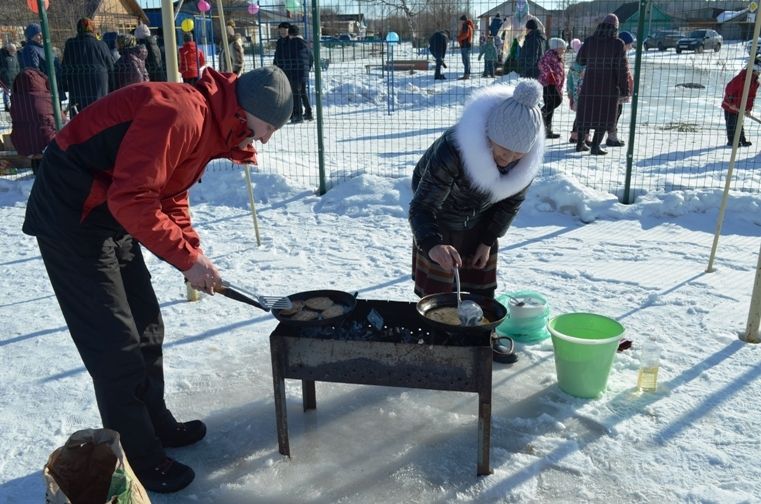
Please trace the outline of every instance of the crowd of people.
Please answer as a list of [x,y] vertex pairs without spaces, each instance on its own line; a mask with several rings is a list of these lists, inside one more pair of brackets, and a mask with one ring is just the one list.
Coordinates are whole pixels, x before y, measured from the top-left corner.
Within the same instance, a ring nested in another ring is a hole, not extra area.
[[[598,25],[593,34],[582,42],[578,39],[571,40],[573,60],[566,76],[565,60],[568,43],[560,37],[547,38],[541,20],[525,12],[526,23],[516,29],[513,19],[508,21],[497,14],[492,18],[484,35],[480,39],[478,60],[484,59],[482,78],[496,77],[501,66],[501,74],[517,73],[520,77],[538,80],[543,89],[541,110],[544,123],[544,133],[547,139],[557,139],[562,135],[555,131],[552,123],[555,110],[562,104],[564,93],[568,94],[570,108],[577,114],[568,140],[575,145],[578,152],[589,152],[593,155],[604,155],[608,152],[602,148],[604,139],[607,147],[621,147],[625,143],[618,137],[618,121],[622,113],[623,104],[629,100],[633,90],[633,79],[627,56],[635,41],[634,36],[626,31],[619,32],[619,21],[615,14],[607,14]],[[456,38],[463,62],[463,74],[459,80],[469,79],[471,74],[470,58],[474,33],[474,23],[465,15],[461,15]],[[449,40],[447,31],[438,31],[429,38],[429,49],[436,63],[434,80],[443,80],[447,77],[441,72]],[[513,41],[506,41],[509,35]]]

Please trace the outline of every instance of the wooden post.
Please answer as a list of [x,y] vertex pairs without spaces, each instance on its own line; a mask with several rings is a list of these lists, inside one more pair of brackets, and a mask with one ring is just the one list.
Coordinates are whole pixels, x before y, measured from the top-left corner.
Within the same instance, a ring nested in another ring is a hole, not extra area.
[[759,327],[761,319],[761,249],[759,253],[756,272],[754,285],[751,300],[747,325],[745,333],[741,336],[741,340],[751,343],[761,343],[761,334],[759,334]]
[[221,31],[220,36],[222,43],[225,56],[225,62],[227,66],[227,70],[232,73],[232,67],[230,50],[227,38],[227,30],[222,2],[222,0],[217,0],[216,3],[219,17],[220,27]]
[[165,57],[168,82],[181,82],[179,75],[178,60],[178,56],[174,18],[174,13],[172,0],[162,0],[162,5],[161,9],[162,15],[162,26],[165,49]]
[[257,246],[261,246],[260,238],[257,215],[256,213],[255,206],[253,190],[250,169],[250,165],[246,163],[245,168],[245,172],[247,189],[252,216],[254,225],[255,235],[257,242]]

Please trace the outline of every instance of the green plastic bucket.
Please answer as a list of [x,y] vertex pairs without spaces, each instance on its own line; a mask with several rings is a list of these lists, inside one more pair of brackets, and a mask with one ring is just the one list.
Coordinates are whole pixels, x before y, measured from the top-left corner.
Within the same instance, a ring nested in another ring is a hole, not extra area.
[[584,398],[595,398],[605,389],[612,364],[620,339],[626,329],[618,322],[605,316],[589,313],[570,313],[554,317],[547,323],[553,343],[558,385],[563,391],[571,395]]

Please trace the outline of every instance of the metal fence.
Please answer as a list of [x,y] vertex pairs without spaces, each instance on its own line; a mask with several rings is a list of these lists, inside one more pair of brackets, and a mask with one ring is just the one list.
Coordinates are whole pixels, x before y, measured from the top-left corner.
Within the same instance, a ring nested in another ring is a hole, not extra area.
[[[543,175],[566,174],[593,188],[623,196],[626,187],[629,201],[646,191],[723,188],[732,149],[727,147],[728,139],[722,103],[727,83],[743,69],[748,59],[747,41],[751,39],[755,15],[747,2],[713,1],[710,9],[698,0],[622,2],[611,1],[534,3],[512,0],[502,3],[471,1],[464,3],[442,0],[424,2],[336,1],[322,6],[289,0],[282,4],[257,4],[255,16],[245,2],[225,2],[225,18],[237,23],[236,31],[243,35],[246,69],[274,62],[278,23],[286,21],[298,26],[317,61],[306,82],[313,120],[288,124],[261,148],[259,171],[280,174],[299,183],[326,190],[336,183],[359,174],[408,177],[421,154],[447,128],[456,123],[464,103],[474,90],[500,82],[512,82],[518,74],[502,72],[514,39],[522,40],[526,21],[535,18],[546,39],[559,36],[567,42],[577,38],[584,42],[611,11],[619,15],[619,32],[628,31],[638,40],[626,56],[640,93],[622,107],[617,136],[626,143],[621,147],[606,147],[607,156],[578,152],[569,139],[575,117],[564,85],[562,103],[555,111],[551,127],[561,137],[548,140]],[[752,145],[739,148],[731,189],[756,192],[761,190],[757,136],[761,125],[746,120],[745,137]],[[474,26],[470,79],[460,80],[466,69],[456,37],[462,26],[461,16],[466,16]],[[434,79],[435,63],[429,49],[430,35],[443,30],[449,35],[442,79]],[[501,43],[494,78],[486,72],[488,36],[498,14],[504,25],[495,31]],[[4,41],[21,38],[23,26],[36,18],[20,0],[15,26],[1,29]],[[63,27],[61,19],[51,15],[50,23],[55,45],[62,47],[75,32],[70,15]],[[714,31],[720,37],[677,47],[680,39],[699,32],[701,37]],[[100,1],[99,15],[124,9],[121,0]],[[108,26],[117,32],[132,32],[135,17],[122,17],[122,26]],[[578,55],[570,47],[563,57],[566,74]],[[6,132],[12,127],[7,112],[0,113],[0,127]],[[85,7],[94,2],[70,2],[81,5],[81,15],[92,15]],[[206,55],[210,65],[218,66],[219,57]],[[210,39],[206,52],[219,51]]]

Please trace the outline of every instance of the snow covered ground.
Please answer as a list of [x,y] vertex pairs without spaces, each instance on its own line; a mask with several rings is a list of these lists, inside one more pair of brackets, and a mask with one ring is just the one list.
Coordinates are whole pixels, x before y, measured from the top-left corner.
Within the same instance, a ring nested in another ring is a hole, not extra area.
[[[617,355],[604,394],[592,400],[574,398],[558,389],[551,340],[518,345],[519,362],[494,366],[491,453],[492,476],[476,477],[477,403],[476,394],[317,383],[318,410],[302,413],[300,382],[286,381],[292,459],[278,454],[268,336],[277,324],[274,317],[218,295],[187,303],[180,273],[151,255],[146,255],[166,322],[165,366],[168,404],[180,419],[203,418],[210,431],[198,445],[169,452],[196,470],[195,483],[176,495],[151,495],[154,503],[266,503],[634,502],[761,503],[760,437],[755,431],[761,411],[761,347],[738,340],[746,324],[761,235],[761,194],[737,191],[731,195],[713,273],[705,273],[722,195],[718,189],[646,193],[630,206],[620,205],[612,194],[596,191],[563,169],[571,157],[551,152],[543,176],[536,180],[516,221],[501,242],[498,292],[532,289],[549,299],[552,315],[589,311],[619,319],[635,346]],[[221,163],[212,167],[192,193],[194,221],[208,253],[228,280],[266,294],[287,294],[320,287],[359,292],[359,298],[415,301],[409,274],[411,236],[406,219],[412,165],[407,161],[404,177],[361,175],[341,181],[321,198],[314,194],[313,185],[272,173],[254,173],[254,188],[263,244],[256,246],[242,172]],[[44,500],[41,470],[49,454],[77,429],[100,426],[90,380],[70,339],[33,240],[19,232],[31,181],[0,181],[0,383],[0,502],[27,504]],[[637,394],[638,347],[651,336],[664,348],[657,392]],[[689,161],[698,166],[713,162],[697,155]],[[277,152],[278,140],[266,146],[266,155]],[[383,139],[364,139],[371,150]],[[279,142],[297,129],[287,126]],[[601,163],[589,173],[609,169]]]

